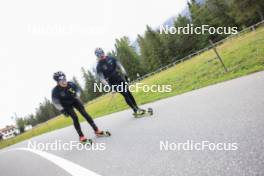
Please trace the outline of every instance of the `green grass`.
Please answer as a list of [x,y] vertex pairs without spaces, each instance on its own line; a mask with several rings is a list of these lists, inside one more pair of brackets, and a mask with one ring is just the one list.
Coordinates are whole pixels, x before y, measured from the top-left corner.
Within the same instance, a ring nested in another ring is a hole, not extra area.
[[[172,86],[172,91],[168,93],[155,93],[139,91],[139,92],[133,93],[138,103],[143,104],[155,101],[180,94],[203,87],[228,80],[242,76],[259,71],[264,70],[264,28],[262,27],[255,31],[230,40],[219,46],[217,48],[223,60],[229,71],[225,73],[223,68],[218,60],[212,60],[215,56],[214,52],[211,49],[205,52],[173,67],[152,76],[142,81],[143,84],[151,85],[153,84],[164,85],[168,84]],[[114,99],[110,99],[113,95],[109,94],[99,98],[92,102],[87,104],[86,108],[91,115],[95,118],[128,108],[123,99],[120,95],[116,94]],[[0,149],[16,143],[44,133],[65,127],[71,125],[72,123],[70,118],[65,118],[62,116],[58,116],[58,117],[36,127],[32,130],[24,133],[14,138],[0,142]],[[81,117],[80,117],[81,121],[85,120]]]

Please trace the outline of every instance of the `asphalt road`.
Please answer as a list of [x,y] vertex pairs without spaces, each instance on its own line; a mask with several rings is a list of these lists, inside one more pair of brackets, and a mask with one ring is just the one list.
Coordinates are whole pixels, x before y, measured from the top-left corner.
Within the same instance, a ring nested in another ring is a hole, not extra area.
[[[154,116],[137,119],[133,118],[130,110],[119,112],[95,120],[99,127],[110,130],[113,135],[109,138],[96,138],[87,123],[82,123],[83,131],[94,139],[97,149],[83,150],[74,149],[70,151],[62,150],[46,150],[44,154],[28,150],[29,141],[22,142],[0,151],[0,175],[7,176],[42,176],[51,175],[55,176],[70,175],[94,175],[90,171],[103,176],[175,176],[187,176],[191,175],[202,176],[212,176],[216,175],[227,176],[237,175],[241,176],[264,175],[264,83],[264,72],[260,72],[248,76],[225,82],[152,103],[142,106],[154,108]],[[62,144],[68,143],[72,140],[76,140],[76,134],[72,126],[45,134],[31,139],[31,143],[36,141],[39,145],[58,141]],[[192,142],[196,144],[210,143],[212,151],[204,145],[204,150],[187,149],[183,150],[180,143],[188,143]],[[212,150],[218,143],[227,146],[224,150]],[[171,146],[166,149],[163,144],[167,142]]]

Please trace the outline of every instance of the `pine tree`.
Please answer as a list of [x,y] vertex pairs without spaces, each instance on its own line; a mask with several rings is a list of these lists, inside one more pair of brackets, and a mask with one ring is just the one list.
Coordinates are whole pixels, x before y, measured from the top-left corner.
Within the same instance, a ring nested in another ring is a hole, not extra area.
[[236,21],[241,25],[246,26],[252,25],[260,21],[264,20],[264,1],[262,0],[232,0],[231,2],[231,6],[232,10],[231,15],[235,16]]
[[29,115],[25,117],[24,116],[25,125],[30,125],[34,126],[37,125],[37,121],[33,114],[31,114]]
[[[162,37],[165,44],[166,57],[168,58],[169,63],[180,59],[187,55],[192,53],[196,51],[202,47],[200,42],[200,36],[193,34],[189,34],[178,33],[174,34],[162,34]],[[178,28],[179,27],[183,27],[191,24],[191,20],[186,17],[179,15],[174,22],[174,27]]]
[[98,81],[96,80],[95,75],[93,75],[91,71],[87,70],[87,72],[83,67],[82,70],[84,81],[84,93],[87,99],[87,101],[89,101],[103,94],[103,92],[99,92],[98,90],[94,90],[94,85],[97,84],[98,86]]
[[162,39],[160,34],[156,31],[152,30],[151,27],[147,26],[147,30],[145,32],[144,38],[140,36],[138,38],[138,43],[139,43],[142,60],[143,66],[149,72],[154,71],[159,68],[169,63],[169,61],[165,54],[165,46]]
[[60,113],[51,102],[52,101],[50,101],[46,98],[45,97],[44,102],[40,103],[39,107],[36,109],[36,113],[35,117],[38,123],[44,122],[60,114]]
[[126,70],[128,74],[128,75],[131,79],[135,79],[137,78],[137,74],[141,75],[143,74],[143,70],[141,66],[139,56],[136,52],[134,47],[130,45],[130,42],[128,38],[126,37],[124,37],[120,39],[116,39],[115,47],[116,51],[117,57],[120,61]]
[[87,102],[87,98],[84,92],[84,91],[76,77],[74,76],[72,80],[72,82],[76,84],[79,89],[81,94],[80,93],[80,98],[83,102]]
[[25,130],[25,122],[23,118],[16,118],[16,125],[20,132],[21,133],[23,133]]

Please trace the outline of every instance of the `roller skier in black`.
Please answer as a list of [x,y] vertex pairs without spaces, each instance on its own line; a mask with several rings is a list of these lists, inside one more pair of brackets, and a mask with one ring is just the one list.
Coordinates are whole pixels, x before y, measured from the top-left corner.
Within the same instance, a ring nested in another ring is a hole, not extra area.
[[[106,56],[104,52],[101,48],[96,48],[95,50],[95,54],[98,59],[98,62],[96,68],[96,74],[98,78],[103,84],[112,86],[114,90],[115,91],[121,93],[124,98],[126,102],[134,112],[134,115],[143,115],[146,111],[138,107],[138,106],[131,92],[129,91],[128,86],[128,77],[126,72],[124,68],[120,62],[115,58],[111,56]],[[118,91],[116,86],[118,85],[122,85],[123,89],[123,91]]]
[[72,82],[68,82],[66,79],[66,75],[62,72],[61,71],[54,73],[53,78],[57,83],[57,84],[52,91],[52,101],[56,108],[62,113],[66,116],[70,116],[72,118],[74,126],[79,136],[80,142],[86,142],[87,140],[82,131],[80,125],[77,114],[75,113],[74,108],[76,108],[87,121],[93,129],[96,135],[99,136],[104,136],[105,132],[104,131],[100,131],[89,114],[86,111],[80,99],[80,90],[77,86],[77,85]]

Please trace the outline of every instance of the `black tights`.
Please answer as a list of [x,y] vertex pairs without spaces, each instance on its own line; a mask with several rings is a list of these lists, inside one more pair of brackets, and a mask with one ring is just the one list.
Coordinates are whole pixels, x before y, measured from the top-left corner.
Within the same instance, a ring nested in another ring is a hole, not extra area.
[[109,84],[113,86],[114,85],[119,85],[123,84],[123,87],[125,91],[122,92],[118,91],[116,87],[114,87],[114,91],[119,92],[117,93],[121,93],[125,100],[128,105],[132,108],[134,112],[136,112],[138,108],[137,104],[131,92],[129,91],[128,87],[129,86],[125,84],[126,82],[122,77],[118,76],[117,76],[115,77],[114,77],[109,80]]
[[98,129],[90,115],[87,113],[83,105],[80,101],[77,101],[73,103],[72,106],[69,106],[64,109],[67,114],[72,118],[74,126],[79,136],[83,136],[83,135],[79,121],[78,117],[74,110],[75,107],[87,121],[90,124],[94,131],[97,131]]
[[138,108],[137,104],[133,96],[129,90],[125,91],[127,92],[118,92],[122,94],[127,104],[132,108],[134,112],[136,112]]

